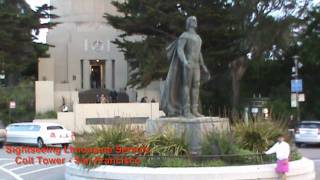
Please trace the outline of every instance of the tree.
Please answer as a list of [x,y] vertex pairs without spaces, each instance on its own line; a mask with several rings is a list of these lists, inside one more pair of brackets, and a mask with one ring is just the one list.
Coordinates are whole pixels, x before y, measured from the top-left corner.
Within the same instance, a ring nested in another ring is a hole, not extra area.
[[[48,56],[46,52],[48,48],[48,44],[37,43],[33,41],[36,40],[36,36],[41,28],[52,28],[57,23],[41,23],[40,19],[56,18],[56,16],[48,12],[54,8],[52,6],[44,5],[36,9],[38,10],[32,10],[24,0],[0,0],[0,74],[5,73],[7,87],[1,87],[3,82],[0,82],[0,120],[6,123],[9,123],[9,117],[16,122],[22,120],[33,119],[34,115],[34,87],[33,82],[23,80],[24,78],[35,77],[37,72],[37,63],[39,57]],[[17,104],[17,108],[10,113],[8,107],[9,101],[15,101]]]
[[302,69],[299,70],[300,78],[303,79],[304,92],[308,98],[307,97],[306,102],[300,103],[303,117],[312,119],[319,115],[320,113],[316,107],[319,107],[318,100],[319,89],[317,86],[318,79],[317,72],[319,72],[319,60],[317,59],[319,54],[316,47],[318,47],[317,28],[319,21],[319,17],[316,16],[319,7],[315,7],[310,11],[306,11],[309,9],[306,5],[300,8],[300,12],[296,14],[294,21],[291,26],[292,32],[289,40],[290,44],[285,51],[274,50],[267,54],[270,60],[262,61],[249,61],[248,65],[248,69],[242,81],[241,95],[248,97],[260,93],[271,98],[270,105],[272,109],[272,115],[283,118],[292,114],[296,114],[295,109],[290,107],[290,80],[294,77],[291,77],[292,72],[291,67],[294,66],[293,56],[298,55],[302,58],[298,59],[304,64]]
[[306,96],[306,102],[301,103],[302,107],[302,113],[303,117],[310,119],[317,119],[320,115],[320,108],[319,110],[320,102],[320,86],[319,88],[320,80],[319,74],[320,70],[320,54],[319,50],[320,44],[320,6],[316,6],[309,11],[307,15],[304,19],[304,23],[301,27],[300,33],[297,39],[295,46],[293,47],[295,51],[295,55],[299,55],[300,57],[299,61],[303,62],[303,67],[300,71],[301,78],[303,79],[303,86],[304,92]]
[[30,7],[24,0],[0,0],[0,27],[1,25],[0,34],[0,70],[6,73],[8,84],[9,86],[17,84],[21,75],[31,75],[35,76],[36,72],[36,68],[34,68],[30,73],[30,64],[36,67],[37,60],[39,56],[47,56],[46,52],[48,48],[48,45],[34,42],[38,33],[41,28],[52,28],[57,23],[41,23],[39,19],[54,18],[58,17],[47,12],[53,9],[53,7],[46,4],[34,11]]
[[[118,16],[106,14],[107,21],[116,28],[125,32],[115,42],[123,51],[131,69],[129,85],[141,87],[148,85],[151,81],[165,78],[168,68],[170,62],[167,62],[165,47],[179,36],[185,29],[185,20],[187,15],[193,15],[197,16],[200,24],[198,31],[201,36],[206,38],[203,45],[204,55],[209,54],[220,54],[211,50],[213,47],[222,51],[226,46],[223,44],[227,41],[231,44],[232,39],[222,39],[225,37],[223,33],[219,28],[228,17],[220,16],[228,11],[227,7],[227,3],[215,1],[200,1],[200,3],[195,3],[192,1],[184,1],[180,2],[167,0],[162,1],[152,0],[148,1],[136,0],[131,0],[123,3],[115,1],[112,3],[124,16]],[[208,66],[213,69],[215,61],[206,59]],[[141,35],[135,42],[130,39],[132,35]],[[237,36],[229,30],[229,36]],[[220,34],[220,36],[214,36],[211,34]]]
[[[143,87],[149,84],[152,80],[164,79],[166,75],[169,62],[166,62],[165,51],[165,47],[181,33],[184,31],[186,15],[194,15],[198,17],[199,25],[198,32],[203,39],[203,52],[204,58],[209,69],[215,78],[204,86],[205,94],[209,95],[227,93],[224,85],[221,93],[212,93],[212,90],[220,88],[215,85],[218,84],[227,83],[223,80],[231,80],[232,93],[231,104],[234,114],[239,103],[240,83],[247,69],[247,61],[262,61],[272,58],[277,58],[277,52],[285,51],[291,40],[291,25],[295,22],[296,18],[291,15],[293,11],[299,14],[306,5],[299,5],[293,0],[254,0],[250,1],[244,0],[199,0],[176,1],[168,0],[161,1],[153,0],[144,1],[142,0],[130,0],[123,2],[112,2],[122,16],[106,14],[106,17],[110,24],[124,32],[115,42],[124,53],[131,69],[129,85]],[[280,18],[275,18],[273,14],[276,11],[282,11]],[[134,41],[129,38],[135,35],[139,35],[140,39]],[[206,98],[211,100],[215,98]],[[226,77],[228,74],[230,78]]]
[[[233,16],[236,19],[236,23],[232,26],[242,34],[239,39],[236,39],[239,53],[234,56],[230,64],[230,71],[232,83],[232,115],[237,116],[237,107],[239,104],[240,83],[247,69],[248,60],[260,61],[271,60],[279,60],[279,55],[281,57],[289,47],[290,43],[292,40],[292,32],[291,34],[292,26],[299,20],[293,15],[293,11],[299,15],[302,14],[308,5],[308,0],[303,5],[299,5],[296,1],[286,0],[261,0],[245,1],[238,0],[233,2],[233,6],[231,7]],[[281,10],[281,18],[276,18],[271,14]]]

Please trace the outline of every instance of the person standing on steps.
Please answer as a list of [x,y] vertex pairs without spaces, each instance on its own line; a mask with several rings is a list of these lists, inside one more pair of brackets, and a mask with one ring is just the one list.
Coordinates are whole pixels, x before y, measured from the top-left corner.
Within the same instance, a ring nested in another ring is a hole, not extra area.
[[103,94],[101,94],[100,99],[100,103],[108,103],[108,101],[107,97]]
[[96,103],[100,103],[100,95],[98,94],[96,94]]

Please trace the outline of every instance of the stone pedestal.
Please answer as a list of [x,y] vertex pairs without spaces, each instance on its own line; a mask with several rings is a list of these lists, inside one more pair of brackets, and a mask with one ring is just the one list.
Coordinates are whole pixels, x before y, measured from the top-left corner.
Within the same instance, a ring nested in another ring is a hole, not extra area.
[[201,154],[201,147],[204,135],[212,131],[229,131],[229,118],[209,117],[186,118],[184,117],[165,117],[157,119],[148,119],[146,123],[146,131],[147,135],[150,135],[164,132],[168,130],[174,130],[178,136],[184,135],[189,145],[190,149],[193,154]]

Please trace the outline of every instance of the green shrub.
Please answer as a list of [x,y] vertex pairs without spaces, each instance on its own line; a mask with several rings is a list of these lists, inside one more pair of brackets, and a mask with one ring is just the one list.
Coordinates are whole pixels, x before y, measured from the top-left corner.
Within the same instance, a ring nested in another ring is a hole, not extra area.
[[[273,144],[276,138],[282,129],[270,122],[251,122],[247,125],[241,123],[237,123],[234,128],[234,132],[209,132],[204,138],[202,149],[202,153],[206,157],[191,156],[188,147],[184,133],[177,134],[176,131],[168,130],[160,134],[156,134],[145,138],[144,132],[139,129],[135,129],[130,126],[118,124],[110,126],[104,126],[93,128],[91,132],[85,132],[79,135],[74,143],[75,147],[83,147],[87,148],[102,147],[108,147],[114,150],[117,145],[128,147],[146,146],[150,149],[150,153],[139,154],[127,153],[121,155],[139,158],[141,162],[140,166],[157,167],[206,167],[230,165],[257,164],[275,162],[275,156],[269,156],[258,154]],[[105,154],[83,153],[75,152],[73,155],[79,158],[93,159],[96,157],[109,158],[115,156],[116,152],[112,151],[112,153]],[[97,166],[94,162],[84,163],[85,167],[89,168]],[[295,159],[298,158],[298,154],[291,154]],[[258,140],[251,140],[258,137]],[[250,138],[249,135],[255,135]]]
[[233,141],[233,138],[231,133],[225,132],[208,132],[204,137],[203,143],[202,146],[202,154],[207,155],[220,155],[235,154],[237,149]]
[[117,125],[108,126],[110,127],[103,126],[100,128],[94,128],[93,135],[95,138],[95,142],[98,147],[115,147],[116,145],[129,146],[137,146],[143,144],[145,141],[145,139],[142,131],[135,129],[129,125],[130,126],[128,126],[121,124],[115,124]]
[[193,161],[189,159],[177,158],[167,158],[167,159],[162,161],[161,166],[162,167],[193,167],[198,165]]
[[283,125],[275,123],[271,121],[259,120],[255,121],[251,121],[247,124],[243,122],[241,122],[235,123],[233,127],[234,135],[237,145],[241,148],[249,150],[257,153],[261,153],[274,144],[276,140],[279,135],[286,131]]
[[163,159],[159,156],[150,158],[146,157],[141,157],[140,160],[141,158],[141,163],[140,165],[144,167],[162,167],[162,165]]
[[274,163],[276,160],[275,155],[267,155],[255,153],[249,150],[243,149],[238,149],[236,155],[234,156],[229,157],[228,160],[224,160],[227,162],[232,165],[252,165],[257,164]]
[[57,112],[55,111],[47,111],[49,112],[41,113],[37,113],[35,117],[35,119],[56,119],[57,117]]
[[184,139],[185,135],[186,134],[182,133],[179,135],[173,130],[168,130],[160,134],[156,134],[149,137],[147,141],[147,145],[150,149],[150,155],[173,156],[186,155],[189,155],[188,145],[185,138]]
[[234,152],[235,152],[234,154],[230,154],[230,156],[227,156],[222,159],[230,164],[256,164],[253,162],[257,162],[257,155],[248,150],[247,150],[236,148]]
[[271,100],[268,104],[270,107],[270,112],[272,117],[275,118],[280,119],[284,118],[288,118],[291,114],[294,114],[294,112],[290,106],[290,102],[285,98],[286,99],[276,98],[278,99]]
[[236,143],[235,142],[234,134],[230,132],[209,132],[205,137],[202,147],[202,153],[205,155],[217,155],[216,158],[221,160],[225,163],[233,165],[238,164],[253,164],[262,163],[263,161],[262,156],[250,150],[246,149],[244,149]]
[[[113,154],[116,154],[116,146],[118,145],[124,147],[133,147],[144,146],[145,140],[143,132],[128,126],[120,124],[116,124],[108,127],[104,126],[93,128],[91,132],[85,132],[77,138],[74,144],[75,147],[86,148],[95,148],[100,147],[107,148],[112,148],[112,153],[106,154],[83,153],[75,152],[73,155],[79,158],[92,159],[96,157],[108,158],[113,156]],[[83,164],[85,167],[90,168],[100,165],[93,162],[88,162],[90,163]],[[131,153],[121,154],[124,155],[133,156],[136,154]]]
[[200,166],[205,167],[214,167],[225,166],[226,164],[224,161],[220,160],[207,160],[209,161],[205,161],[200,164]]
[[[33,82],[28,81],[24,81],[13,87],[0,87],[0,121],[2,120],[4,125],[15,122],[21,122],[32,121],[35,115],[35,108],[34,104],[35,100],[34,86]],[[11,101],[15,101],[16,103],[16,108],[14,109],[9,110],[9,102]]]
[[210,167],[225,166],[226,164],[224,161],[220,160],[193,160],[189,158],[185,157],[186,158],[180,157],[165,157],[167,158],[161,157],[163,158],[157,157],[153,157],[151,158],[147,158],[143,160],[141,166],[154,167]]
[[293,148],[291,151],[290,158],[291,161],[300,160],[302,157],[301,153],[299,152],[297,148]]
[[162,161],[161,166],[162,167],[212,167],[223,166],[227,164],[224,161],[220,160],[212,160],[198,161],[189,159],[181,158],[170,158],[172,159],[167,159]]
[[[177,136],[174,131],[167,131],[162,134],[156,134],[149,137],[145,138],[143,131],[135,129],[130,126],[118,124],[107,127],[103,126],[97,128],[93,128],[91,132],[85,132],[79,135],[74,143],[74,147],[83,147],[87,148],[102,147],[107,147],[112,148],[114,151],[117,145],[127,147],[131,147],[144,146],[149,148],[151,152],[142,154],[143,155],[152,155],[155,156],[151,158],[143,157],[139,157],[142,161],[142,166],[146,166],[146,165],[155,167],[162,166],[164,162],[160,156],[173,156],[188,155],[189,153],[187,144],[184,138],[184,134],[181,134],[181,137]],[[98,156],[105,158],[113,156],[117,152],[106,154],[80,153],[76,152],[73,155],[79,158],[89,159],[93,159]],[[91,162],[82,165],[89,168],[94,167],[99,164],[95,164]],[[128,156],[136,156],[137,154],[127,153],[121,155]]]

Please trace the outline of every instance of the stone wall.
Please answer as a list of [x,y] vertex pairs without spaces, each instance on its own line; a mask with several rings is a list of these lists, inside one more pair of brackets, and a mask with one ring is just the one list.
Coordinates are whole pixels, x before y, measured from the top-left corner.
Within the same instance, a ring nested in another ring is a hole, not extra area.
[[53,81],[36,81],[35,84],[35,97],[36,101],[35,103],[36,109],[36,113],[43,113],[54,110],[54,85]]
[[[125,120],[134,124],[138,124],[144,126],[141,128],[145,128],[145,119],[154,119],[159,118],[161,113],[159,110],[159,103],[109,103],[105,104],[74,104],[73,108],[73,112],[57,112],[57,119],[38,119],[33,121],[38,122],[49,122],[58,123],[64,126],[68,129],[77,132],[81,132],[85,130],[90,131],[92,126],[96,126],[97,124],[88,123],[88,120],[105,121],[111,121],[115,120],[121,122]],[[140,119],[144,119],[144,122],[140,122]],[[138,118],[138,120],[134,120]]]

